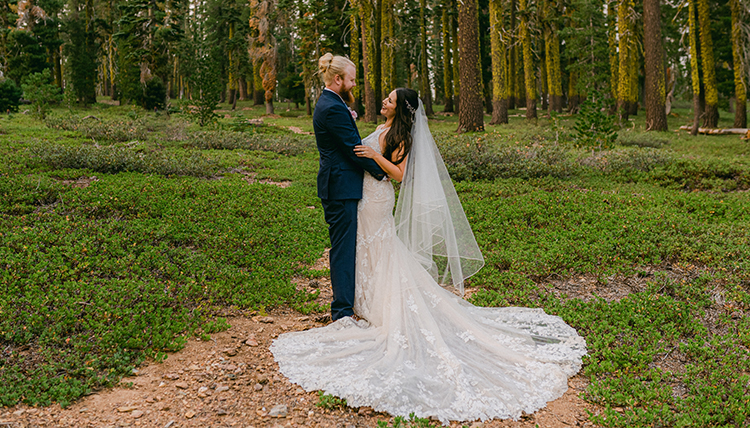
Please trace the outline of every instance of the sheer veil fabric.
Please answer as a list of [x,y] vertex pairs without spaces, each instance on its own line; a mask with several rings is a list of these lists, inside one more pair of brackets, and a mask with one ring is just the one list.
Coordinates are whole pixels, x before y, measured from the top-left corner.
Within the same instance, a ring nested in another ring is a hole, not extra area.
[[[366,174],[363,186],[363,197],[358,206],[357,257],[355,311],[363,320],[357,321],[347,317],[320,328],[280,335],[270,347],[282,374],[308,391],[317,390],[343,398],[353,407],[366,406],[398,416],[436,417],[443,423],[501,418],[519,418],[523,412],[534,412],[567,391],[567,378],[580,370],[582,357],[586,352],[585,341],[559,317],[546,314],[541,309],[475,307],[439,285],[436,278],[461,290],[464,279],[481,268],[483,260],[447,172],[427,126],[427,121],[420,104],[413,131],[414,143],[407,165],[394,220],[395,193],[390,181],[378,181]],[[362,141],[379,152],[378,137],[385,129],[379,129]]]
[[426,115],[420,99],[412,131],[413,143],[403,178],[395,211],[395,220],[397,235],[414,256],[439,284],[454,286],[463,296],[463,281],[477,272],[484,265],[484,261],[447,170],[429,129]]

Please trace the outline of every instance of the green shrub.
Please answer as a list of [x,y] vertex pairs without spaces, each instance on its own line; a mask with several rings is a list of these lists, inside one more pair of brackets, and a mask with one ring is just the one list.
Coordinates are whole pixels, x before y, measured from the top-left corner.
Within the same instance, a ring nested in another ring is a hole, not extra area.
[[485,141],[482,136],[466,135],[450,135],[436,133],[435,137],[444,161],[452,178],[457,181],[472,180],[493,180],[499,178],[509,178],[513,177],[526,178],[550,176],[555,177],[566,177],[575,173],[576,166],[568,157],[565,149],[558,145],[550,144],[545,145],[536,143],[530,146],[503,146],[496,144],[491,140]]
[[11,112],[16,112],[20,103],[20,100],[23,94],[22,89],[18,87],[12,79],[5,79],[0,82],[0,113]]
[[190,134],[184,142],[184,146],[202,149],[226,149],[230,150],[237,149],[255,150],[275,152],[286,155],[297,155],[313,149],[315,143],[312,137],[307,137],[291,135],[283,135],[249,134],[240,132],[218,131],[201,131]]
[[52,83],[50,69],[46,69],[41,72],[34,73],[26,77],[21,84],[24,93],[24,97],[32,102],[32,108],[35,116],[41,119],[44,119],[50,104],[57,103],[62,100],[62,95],[59,87]]
[[144,89],[142,104],[145,109],[151,111],[157,109],[164,109],[166,104],[166,87],[161,78],[156,77],[150,80],[146,85]]
[[213,175],[217,172],[216,163],[197,153],[176,153],[152,152],[142,153],[128,148],[109,146],[97,147],[85,145],[77,146],[68,146],[40,143],[36,143],[29,148],[30,153],[40,163],[54,169],[86,169],[102,173],[136,172],[169,176],[194,176],[205,177]]
[[601,91],[592,91],[586,99],[581,105],[580,110],[576,118],[574,128],[576,132],[575,141],[578,147],[593,149],[607,149],[612,148],[617,137],[617,129],[615,123],[615,117],[607,113],[611,107],[608,99]]
[[50,116],[45,119],[45,124],[48,128],[81,132],[85,136],[95,141],[116,142],[127,142],[135,140],[144,140],[147,136],[147,131],[143,119],[102,121],[97,118],[92,117],[83,119],[76,116],[59,117],[55,116]]
[[606,150],[594,153],[579,159],[579,162],[583,165],[600,171],[606,174],[636,171],[641,172],[649,172],[658,166],[662,166],[674,162],[675,157],[669,153],[650,148],[645,149],[626,149]]

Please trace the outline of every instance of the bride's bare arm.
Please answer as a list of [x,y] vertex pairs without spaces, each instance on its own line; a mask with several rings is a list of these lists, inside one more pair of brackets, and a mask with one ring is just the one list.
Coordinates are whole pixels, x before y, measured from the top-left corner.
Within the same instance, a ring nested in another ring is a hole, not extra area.
[[[408,156],[403,159],[398,165],[394,165],[391,160],[386,159],[384,156],[378,153],[370,147],[365,145],[359,145],[355,147],[355,154],[360,157],[366,157],[374,160],[388,175],[392,179],[399,182],[402,181],[405,168]],[[392,159],[398,159],[403,149],[401,148],[393,153]]]

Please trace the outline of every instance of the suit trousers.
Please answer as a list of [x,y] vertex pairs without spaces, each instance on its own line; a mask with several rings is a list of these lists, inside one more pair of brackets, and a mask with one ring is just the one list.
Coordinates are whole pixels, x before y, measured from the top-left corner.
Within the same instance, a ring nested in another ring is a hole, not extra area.
[[353,315],[353,307],[355,295],[357,212],[358,199],[343,199],[339,200],[321,199],[326,222],[329,226],[329,235],[331,243],[330,258],[330,271],[333,294],[333,301],[331,305],[331,316],[333,321],[344,317]]

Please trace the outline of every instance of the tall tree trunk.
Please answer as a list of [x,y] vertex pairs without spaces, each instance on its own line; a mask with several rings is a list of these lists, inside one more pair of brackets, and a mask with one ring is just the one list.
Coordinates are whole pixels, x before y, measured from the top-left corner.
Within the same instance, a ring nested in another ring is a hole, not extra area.
[[644,38],[645,74],[645,86],[644,90],[646,110],[646,124],[647,130],[662,131],[667,131],[666,102],[666,86],[665,77],[664,54],[662,43],[660,0],[644,0],[643,5]]
[[743,22],[743,9],[741,8],[739,0],[730,0],[730,5],[732,17],[732,27],[731,32],[733,59],[733,66],[735,89],[736,108],[735,112],[734,127],[739,128],[747,128],[747,114],[746,110],[747,104],[747,87],[745,69],[743,61],[743,50],[742,31],[741,26]]
[[541,109],[544,111],[549,109],[548,90],[548,76],[546,56],[541,58],[540,65],[540,76],[541,96]]
[[382,8],[381,33],[381,41],[380,45],[381,53],[381,64],[382,90],[386,93],[390,93],[395,87],[395,65],[394,46],[395,42],[393,0],[380,0],[383,4]]
[[443,75],[445,103],[443,112],[453,112],[453,74],[451,56],[451,33],[452,19],[451,19],[448,11],[448,7],[444,7],[442,11],[442,26],[443,48],[443,67],[444,71]]
[[534,60],[533,56],[529,25],[529,12],[527,6],[527,0],[520,0],[520,7],[521,17],[519,29],[523,52],[524,73],[524,77],[526,96],[526,119],[537,119],[536,108],[536,82],[534,70]]
[[243,101],[247,99],[247,84],[245,79],[244,76],[239,76],[238,80],[239,100]]
[[700,75],[699,58],[698,25],[697,21],[696,0],[689,0],[689,35],[691,75],[693,98],[694,118],[691,130],[691,135],[697,135],[699,126],[699,122],[702,115],[702,111],[700,99],[701,98]]
[[253,97],[254,105],[264,105],[263,79],[260,72],[261,62],[263,61],[256,59],[253,65]]
[[490,0],[489,8],[490,16],[490,34],[492,65],[492,105],[493,107],[491,125],[508,123],[507,67],[507,57],[505,41],[502,32],[502,5],[501,0]]
[[576,71],[571,71],[569,78],[568,91],[568,111],[573,114],[577,113],[579,108],[580,101],[580,97],[579,92],[577,87],[578,83],[578,76]]
[[480,131],[484,130],[482,97],[483,93],[480,64],[477,0],[463,0],[459,8],[460,54],[460,74],[461,88],[458,132],[473,131]]
[[[451,41],[452,39],[453,63],[453,90],[454,110],[457,114],[460,113],[460,92],[461,80],[460,67],[461,57],[459,49],[458,21],[458,17],[454,14],[451,28],[452,32]],[[451,0],[453,13],[458,12],[458,5],[456,0]]]
[[[358,9],[360,6],[353,2],[353,6],[357,12],[350,14],[350,58],[358,67],[362,64],[361,51],[362,46],[361,41],[361,32]],[[359,114],[361,114],[361,93],[362,95],[361,85],[357,84],[352,90],[352,94],[355,99],[355,105],[351,107]],[[358,77],[357,82],[361,81]]]
[[426,20],[426,0],[420,0],[420,83],[420,87],[421,97],[425,112],[429,116],[434,115],[432,104],[432,99],[427,57],[427,43]]
[[507,72],[508,76],[508,110],[515,109],[519,103],[517,80],[517,74],[518,60],[517,49],[516,16],[517,0],[510,0],[509,5],[509,15],[510,13],[509,22],[510,27],[509,34],[509,53],[508,51],[509,62],[508,60],[509,68]]
[[[629,98],[627,103],[629,116],[636,116],[638,113],[639,89],[639,62],[636,36],[632,37],[630,41],[629,66],[629,71],[628,73],[630,84]],[[635,28],[635,23],[631,23],[631,28]]]
[[371,3],[364,1],[360,3],[360,23],[362,34],[362,54],[364,74],[364,104],[365,110],[364,121],[373,123],[377,123],[376,77],[375,69],[376,65],[373,24],[372,16],[374,12]]
[[630,75],[631,57],[632,53],[630,39],[633,38],[631,21],[634,7],[633,0],[620,0],[618,7],[618,17],[617,22],[619,37],[619,56],[618,73],[617,108],[619,116],[620,125],[624,126],[628,119],[629,109],[628,103],[631,97],[630,93],[631,87]]
[[619,100],[618,91],[618,87],[619,83],[618,74],[619,60],[618,56],[617,29],[617,0],[613,0],[608,3],[607,21],[608,27],[609,62],[610,66],[610,90],[613,100]]
[[698,23],[700,40],[700,54],[702,66],[704,91],[705,91],[705,100],[704,127],[714,128],[718,126],[718,92],[715,74],[715,64],[712,39],[710,32],[710,25],[708,0],[697,0]]
[[[376,103],[379,108],[380,104],[379,101],[383,99],[385,89],[382,84],[382,69],[381,65],[382,61],[381,37],[382,37],[381,27],[383,10],[383,0],[372,0],[375,4],[375,8],[374,12],[375,16],[374,25],[374,36],[373,43],[375,56],[374,57],[375,62],[373,67],[375,74],[374,91],[377,98]],[[378,114],[380,109],[378,108],[376,112],[376,116]]]
[[560,45],[557,27],[553,20],[556,18],[556,8],[553,8],[551,0],[544,3],[546,10],[545,16],[549,22],[545,29],[545,35],[544,39],[546,63],[548,95],[549,99],[549,111],[561,112],[562,86],[562,73],[560,67]]

